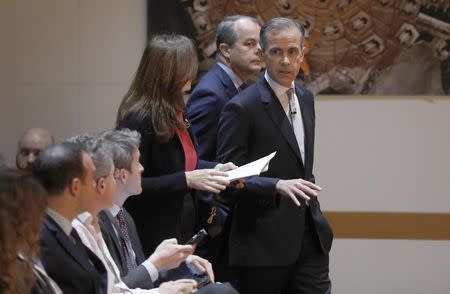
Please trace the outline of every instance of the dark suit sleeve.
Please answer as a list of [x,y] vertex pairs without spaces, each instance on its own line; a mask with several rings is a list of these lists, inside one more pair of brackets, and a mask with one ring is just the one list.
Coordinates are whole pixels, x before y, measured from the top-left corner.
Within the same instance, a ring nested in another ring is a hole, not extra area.
[[218,163],[217,162],[213,162],[204,160],[199,160],[197,166],[198,169],[211,169],[215,167]]
[[[247,110],[233,99],[225,105],[220,117],[219,126],[219,130],[217,135],[218,145],[218,150],[217,157],[219,161],[224,162],[230,161],[239,166],[249,162],[248,155],[248,142],[251,131],[251,117]],[[256,202],[264,206],[276,206],[279,200],[275,189],[276,184],[279,180],[278,178],[260,177],[251,177],[246,180],[245,188],[241,192],[240,190],[230,189],[221,195],[225,198],[230,198],[236,201],[243,195],[247,195],[247,198],[257,196]],[[244,193],[248,191],[253,193]]]
[[131,271],[126,275],[122,277],[122,281],[130,288],[132,289],[136,288],[147,289],[153,289],[154,287],[153,283],[149,274],[147,270],[143,265],[140,265]]
[[[313,152],[312,157],[313,155],[312,162],[314,161],[314,153],[315,129],[315,108],[314,95],[309,91],[307,89],[301,88],[302,89],[302,93],[305,93],[305,96],[308,97],[308,100],[311,101],[311,110],[313,127],[312,128],[313,133],[312,138],[312,144],[310,148]],[[310,177],[309,177],[305,179],[313,183],[316,183],[316,180],[312,170],[311,171]]]
[[[188,189],[184,170],[182,171],[166,175],[154,177],[142,176],[142,188],[154,197],[161,195],[184,193],[188,192]],[[137,114],[133,114],[119,124],[119,128],[128,128],[132,130],[137,130],[141,135],[141,144],[139,149],[141,154],[140,160],[145,169],[151,169],[151,164],[148,156],[151,152],[152,140],[155,140],[154,136],[150,128],[146,128],[144,123]]]
[[133,288],[152,289],[154,286],[150,276],[146,268],[142,264],[145,260],[145,256],[142,247],[137,231],[136,226],[132,217],[123,207],[124,214],[128,229],[130,240],[134,251],[136,255],[136,262],[140,265],[123,277],[123,280],[128,287]]
[[[130,288],[152,289],[154,286],[150,276],[144,265],[140,265],[131,271],[124,275],[125,269],[124,270],[125,265],[121,261],[120,252],[117,251],[117,247],[113,244],[119,242],[113,228],[113,225],[106,212],[103,211],[99,213],[99,221],[103,238],[114,261],[119,269],[124,283]],[[141,264],[144,260],[144,256],[134,222],[128,212],[124,210],[125,219],[129,230],[130,239],[134,252],[135,250],[137,264]]]
[[187,104],[187,113],[193,129],[196,138],[198,143],[198,147],[197,151],[200,158],[209,160],[215,157],[216,151],[216,136],[218,128],[218,122],[221,110],[226,102],[225,97],[220,97],[213,91],[207,88],[203,87],[195,90]]

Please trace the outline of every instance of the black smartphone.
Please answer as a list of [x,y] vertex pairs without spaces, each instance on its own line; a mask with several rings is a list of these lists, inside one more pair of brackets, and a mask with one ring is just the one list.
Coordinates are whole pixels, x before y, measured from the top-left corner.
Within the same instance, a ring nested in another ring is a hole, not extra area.
[[208,234],[205,229],[201,229],[198,233],[193,236],[190,240],[186,242],[186,245],[198,245]]
[[197,281],[197,289],[199,289],[211,283],[211,281],[207,275],[205,276],[204,276],[198,280]]

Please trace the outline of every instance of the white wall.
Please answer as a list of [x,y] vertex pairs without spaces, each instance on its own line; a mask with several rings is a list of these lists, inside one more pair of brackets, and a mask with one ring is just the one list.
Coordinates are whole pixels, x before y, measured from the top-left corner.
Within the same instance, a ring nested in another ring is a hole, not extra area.
[[[42,0],[38,1],[0,0],[0,123],[1,127],[0,150],[12,165],[17,140],[23,130],[31,126],[41,126],[52,130],[58,141],[76,133],[107,129],[113,126],[117,107],[128,86],[139,61],[146,39],[146,0]],[[317,101],[316,178],[324,190],[320,197],[324,210],[357,211],[403,211],[450,212],[450,97],[433,100],[414,97],[347,97],[319,97]],[[334,294],[370,293],[450,293],[450,241],[435,241],[336,240],[331,255],[331,268]]]
[[[337,211],[439,212],[450,213],[450,97],[351,97],[340,99],[327,96],[317,98],[316,109],[316,152],[315,173],[317,182],[324,189],[320,196],[322,209]],[[333,283],[333,292],[339,294],[355,293],[376,294],[382,293],[445,294],[450,293],[450,280],[448,276],[450,269],[450,241],[338,239],[334,241],[330,259],[330,270]]]
[[450,212],[450,96],[432,97],[373,97],[333,98],[327,96],[317,98],[316,109],[316,138],[315,171],[316,179],[324,188],[321,198],[322,207],[326,210],[359,211],[379,211]]
[[12,165],[18,138],[23,131],[31,126],[39,126],[50,129],[59,141],[71,135],[81,132],[103,130],[113,127],[117,108],[123,95],[129,86],[131,78],[136,69],[146,41],[146,0],[125,1],[121,0],[43,0],[37,1],[15,0],[0,0],[0,99],[1,151]]
[[449,279],[450,265],[450,242],[445,241],[416,241],[394,240],[367,240],[339,239],[334,242],[330,259],[330,268],[333,293],[338,294],[426,294],[450,294],[450,283]]

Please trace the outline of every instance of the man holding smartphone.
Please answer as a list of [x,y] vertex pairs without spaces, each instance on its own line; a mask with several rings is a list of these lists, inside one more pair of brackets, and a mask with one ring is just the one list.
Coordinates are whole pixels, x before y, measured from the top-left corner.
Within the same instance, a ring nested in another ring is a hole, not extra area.
[[[103,237],[115,262],[119,267],[123,281],[130,287],[136,287],[148,289],[153,287],[153,283],[158,284],[169,279],[160,276],[160,271],[186,266],[193,273],[207,277],[204,281],[199,279],[198,283],[192,279],[188,280],[185,279],[163,283],[175,283],[183,281],[194,283],[196,290],[207,281],[214,283],[214,275],[211,263],[204,259],[193,254],[196,245],[205,232],[192,239],[192,245],[187,245],[178,244],[176,239],[168,239],[163,241],[149,258],[145,258],[133,219],[121,206],[130,195],[137,195],[141,193],[141,175],[143,168],[139,161],[139,152],[140,136],[138,132],[125,129],[103,133],[103,138],[110,143],[115,168],[116,192],[113,208],[98,213],[99,221]],[[197,293],[228,293],[233,294],[238,292],[227,284],[212,284]]]

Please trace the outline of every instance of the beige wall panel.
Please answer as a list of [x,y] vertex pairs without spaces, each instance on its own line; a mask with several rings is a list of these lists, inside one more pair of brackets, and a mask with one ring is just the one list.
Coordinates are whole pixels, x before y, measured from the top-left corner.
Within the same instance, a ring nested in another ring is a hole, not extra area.
[[369,294],[446,294],[450,293],[450,280],[448,276],[450,269],[450,258],[449,241],[420,241],[364,240],[350,239],[352,240],[335,240],[330,259],[330,269],[333,286],[333,294],[356,294],[360,293]]

